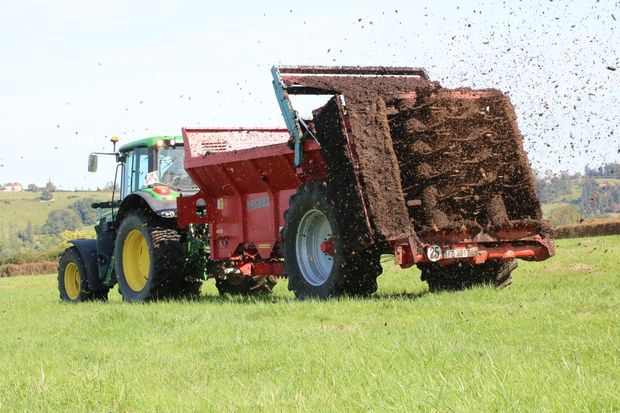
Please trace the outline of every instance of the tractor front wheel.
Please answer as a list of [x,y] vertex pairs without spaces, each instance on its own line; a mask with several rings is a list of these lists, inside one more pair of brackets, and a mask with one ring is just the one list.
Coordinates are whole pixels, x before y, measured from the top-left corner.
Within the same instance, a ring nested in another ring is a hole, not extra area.
[[91,291],[88,287],[88,279],[87,270],[83,260],[77,248],[71,247],[64,252],[59,262],[58,273],[58,286],[60,297],[63,301],[76,303],[81,301],[102,300],[107,300],[108,290],[96,291]]
[[200,282],[185,277],[185,255],[181,240],[181,234],[175,222],[156,217],[144,212],[136,211],[129,213],[123,220],[119,228],[114,251],[116,274],[120,292],[124,300],[130,302],[142,302],[157,299],[182,297],[199,294]]

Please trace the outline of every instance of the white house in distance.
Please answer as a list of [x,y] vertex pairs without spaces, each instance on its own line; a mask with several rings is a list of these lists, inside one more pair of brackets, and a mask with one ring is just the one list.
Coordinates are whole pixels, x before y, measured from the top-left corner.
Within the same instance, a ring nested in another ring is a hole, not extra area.
[[0,191],[11,192],[19,192],[23,190],[22,186],[19,182],[16,182],[12,183],[7,183],[1,186],[0,187]]

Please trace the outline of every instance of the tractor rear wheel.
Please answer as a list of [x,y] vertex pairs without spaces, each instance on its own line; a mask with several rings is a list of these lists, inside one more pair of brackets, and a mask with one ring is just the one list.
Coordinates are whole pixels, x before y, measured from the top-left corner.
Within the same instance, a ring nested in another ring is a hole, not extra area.
[[156,299],[185,297],[199,294],[201,283],[185,276],[185,255],[181,240],[181,233],[174,221],[167,220],[139,211],[132,211],[124,218],[119,228],[114,250],[116,274],[120,292],[124,300],[130,302],[142,302]]
[[242,295],[247,296],[254,295],[267,294],[271,293],[277,282],[276,278],[272,276],[256,276],[252,277],[238,276],[233,276],[225,279],[221,278],[217,278],[215,282],[216,287],[220,295],[228,294],[233,295]]
[[362,251],[345,255],[343,245],[343,233],[338,224],[336,209],[329,200],[325,186],[322,181],[310,181],[301,185],[296,194],[289,199],[289,208],[285,214],[285,226],[282,233],[284,238],[283,249],[285,272],[289,279],[289,287],[299,299],[314,298],[324,299],[345,294],[358,295],[368,295],[377,290],[376,278],[381,272],[378,254]]
[[442,266],[434,264],[421,264],[420,268],[422,272],[421,279],[428,282],[430,292],[447,291],[454,291],[461,290],[481,285],[491,285],[498,289],[508,287],[512,282],[511,272],[518,267],[518,263],[515,259],[506,262],[498,261],[493,261],[477,265],[459,263]]
[[61,299],[65,301],[75,303],[83,301],[100,300],[107,300],[108,296],[108,290],[96,291],[91,291],[88,287],[88,280],[87,269],[79,252],[76,247],[71,247],[64,252],[59,262],[58,273],[58,287]]

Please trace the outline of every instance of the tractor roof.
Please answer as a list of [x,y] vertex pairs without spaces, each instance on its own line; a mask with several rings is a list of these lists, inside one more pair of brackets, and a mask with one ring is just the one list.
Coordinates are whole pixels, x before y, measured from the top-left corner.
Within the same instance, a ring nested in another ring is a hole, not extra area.
[[133,141],[128,143],[121,146],[119,149],[120,152],[124,152],[140,147],[151,147],[156,145],[157,141],[162,140],[168,140],[173,139],[177,141],[175,142],[182,143],[183,141],[183,136],[153,136]]

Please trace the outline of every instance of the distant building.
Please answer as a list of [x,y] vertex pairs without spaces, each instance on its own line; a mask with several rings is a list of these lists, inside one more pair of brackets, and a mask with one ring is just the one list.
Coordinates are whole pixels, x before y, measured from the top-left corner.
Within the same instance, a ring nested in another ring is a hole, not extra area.
[[17,182],[13,182],[15,183],[7,183],[1,186],[0,185],[0,189],[1,191],[10,192],[21,192],[23,189],[21,184]]

